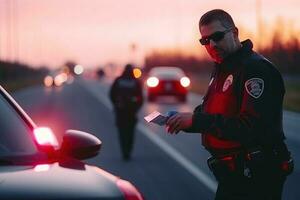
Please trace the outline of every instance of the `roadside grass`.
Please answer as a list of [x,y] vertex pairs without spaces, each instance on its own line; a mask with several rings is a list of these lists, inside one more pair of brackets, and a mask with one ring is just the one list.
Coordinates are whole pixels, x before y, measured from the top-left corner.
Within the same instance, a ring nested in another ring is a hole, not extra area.
[[[286,93],[285,94],[283,106],[286,110],[297,112],[300,112],[300,78],[298,79],[287,79],[283,82],[285,82]],[[206,91],[210,80],[208,75],[203,75],[199,76],[193,75],[194,76],[190,76],[191,80],[191,86],[190,90],[193,92],[203,95]]]
[[300,112],[300,79],[295,79],[293,80],[285,80],[285,84],[286,92],[284,100],[284,108],[291,111]]
[[12,80],[0,83],[2,87],[10,93],[11,93],[17,90],[28,87],[36,85],[42,85],[43,83],[43,79],[42,77],[39,77],[35,78],[28,78]]

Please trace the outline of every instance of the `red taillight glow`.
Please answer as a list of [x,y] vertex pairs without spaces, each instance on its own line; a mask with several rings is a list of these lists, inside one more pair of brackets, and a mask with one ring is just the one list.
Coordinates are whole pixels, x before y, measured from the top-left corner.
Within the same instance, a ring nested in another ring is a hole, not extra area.
[[119,188],[123,193],[126,200],[144,200],[143,196],[141,194],[132,184],[127,181],[120,179],[116,181],[116,183]]
[[150,87],[156,87],[159,83],[159,79],[155,77],[151,77],[147,79],[147,85]]
[[180,80],[181,85],[184,87],[188,87],[190,84],[190,79],[187,77],[182,77]]
[[50,145],[51,146],[56,147],[58,146],[58,142],[55,136],[50,128],[44,127],[41,127],[34,129],[34,135],[36,140],[39,145],[46,146]]

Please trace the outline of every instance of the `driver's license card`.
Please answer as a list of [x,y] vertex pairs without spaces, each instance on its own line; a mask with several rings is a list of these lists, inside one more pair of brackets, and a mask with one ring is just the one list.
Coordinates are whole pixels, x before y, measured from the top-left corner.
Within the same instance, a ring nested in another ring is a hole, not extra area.
[[155,111],[144,117],[145,120],[149,123],[149,122],[154,123],[161,126],[165,125],[168,119],[168,117],[163,115],[159,112],[157,111]]

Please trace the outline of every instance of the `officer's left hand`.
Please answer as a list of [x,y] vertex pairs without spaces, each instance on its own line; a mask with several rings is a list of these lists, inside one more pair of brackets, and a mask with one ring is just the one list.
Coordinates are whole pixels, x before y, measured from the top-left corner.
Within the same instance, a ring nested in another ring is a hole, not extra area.
[[176,134],[181,130],[187,129],[191,127],[192,125],[192,121],[193,113],[177,113],[169,118],[166,124],[166,128],[168,133],[173,134],[175,133]]

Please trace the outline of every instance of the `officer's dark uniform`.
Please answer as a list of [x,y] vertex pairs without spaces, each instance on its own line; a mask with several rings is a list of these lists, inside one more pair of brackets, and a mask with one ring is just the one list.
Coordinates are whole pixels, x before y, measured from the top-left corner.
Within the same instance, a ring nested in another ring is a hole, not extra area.
[[136,114],[138,110],[139,110],[143,103],[142,87],[140,83],[133,75],[132,69],[131,65],[127,65],[122,75],[115,80],[111,88],[110,93],[110,98],[114,106],[115,115],[117,128],[118,128],[120,143],[122,154],[124,159],[129,159],[132,151],[134,140],[134,129],[137,122]]
[[216,195],[216,199],[281,199],[282,187],[286,176],[291,170],[290,155],[284,142],[285,137],[283,132],[282,123],[282,106],[285,90],[283,81],[281,75],[273,65],[263,57],[252,50],[253,45],[250,40],[242,41],[242,47],[236,52],[228,57],[220,64],[216,64],[207,92],[203,99],[203,103],[194,110],[192,129],[187,131],[201,132],[203,146],[213,155],[208,161],[209,168],[210,167],[219,183]]

